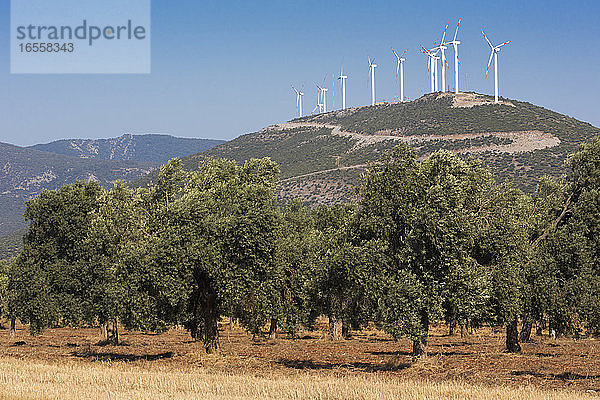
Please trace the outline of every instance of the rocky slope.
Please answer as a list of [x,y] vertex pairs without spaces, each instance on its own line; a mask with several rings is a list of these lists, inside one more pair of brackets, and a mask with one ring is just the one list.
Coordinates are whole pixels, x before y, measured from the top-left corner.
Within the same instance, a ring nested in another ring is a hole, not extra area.
[[151,134],[139,135],[126,134],[117,138],[103,139],[68,139],[56,141],[46,144],[38,144],[29,148],[73,157],[91,159],[138,161],[162,164],[175,157],[181,157],[205,151],[225,142],[221,140],[186,138],[179,138],[168,135]]

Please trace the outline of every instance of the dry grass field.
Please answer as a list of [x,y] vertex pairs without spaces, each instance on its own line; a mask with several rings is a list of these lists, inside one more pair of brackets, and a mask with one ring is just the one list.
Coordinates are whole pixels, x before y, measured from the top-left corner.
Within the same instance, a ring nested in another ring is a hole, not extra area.
[[16,337],[10,337],[7,330],[0,331],[0,398],[34,399],[325,399],[600,399],[600,346],[596,340],[550,339],[546,337],[534,337],[535,342],[523,344],[523,354],[513,356],[502,351],[502,333],[487,328],[465,337],[447,336],[444,327],[435,329],[430,341],[430,355],[426,360],[413,363],[409,354],[409,341],[396,341],[376,330],[355,331],[351,340],[332,342],[327,339],[324,329],[302,333],[299,339],[292,340],[282,334],[278,339],[255,341],[241,329],[231,329],[224,323],[221,327],[221,353],[207,356],[184,330],[172,330],[161,335],[139,332],[122,332],[123,344],[118,346],[101,346],[98,328],[75,329],[63,328],[50,330],[38,337],[29,336],[26,327],[18,326]]

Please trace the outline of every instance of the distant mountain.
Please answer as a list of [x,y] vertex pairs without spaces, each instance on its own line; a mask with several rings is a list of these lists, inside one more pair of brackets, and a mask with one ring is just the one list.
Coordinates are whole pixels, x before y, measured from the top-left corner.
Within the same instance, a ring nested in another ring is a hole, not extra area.
[[160,165],[175,157],[181,157],[209,149],[224,142],[219,140],[178,138],[166,135],[127,135],[111,139],[80,139],[60,140],[55,142],[27,147],[20,147],[0,142],[0,258],[14,254],[15,250],[21,247],[23,229],[26,225],[22,215],[25,208],[25,202],[45,189],[54,189],[77,180],[96,180],[104,187],[109,188],[118,180],[131,181],[138,180]]
[[[479,158],[488,166],[499,181],[511,181],[526,191],[533,191],[540,176],[547,175],[557,177],[567,172],[565,161],[582,143],[600,135],[600,129],[589,124],[529,103],[505,99],[496,105],[491,97],[474,93],[437,93],[426,95],[412,102],[361,107],[298,118],[287,123],[271,126],[254,133],[248,134],[204,152],[183,159],[186,169],[197,169],[198,161],[208,156],[228,158],[241,162],[250,158],[269,156],[281,166],[281,199],[299,197],[310,203],[346,202],[352,198],[352,186],[356,184],[362,171],[367,164],[378,160],[400,143],[409,143],[422,158],[439,149],[446,149],[462,156]],[[146,183],[155,177],[154,172],[140,181]]]
[[23,243],[23,238],[26,233],[27,228],[23,228],[8,235],[0,237],[0,260],[9,259],[16,256],[22,247]]
[[33,149],[20,147],[0,142],[0,236],[8,234],[25,226],[22,214],[25,202],[32,197],[45,189],[54,189],[77,180],[95,180],[105,187],[111,187],[116,180],[134,180],[146,174],[155,168],[156,164],[117,160],[111,161],[96,159],[83,159],[45,152]]
[[180,138],[168,135],[154,134],[136,135],[126,134],[117,138],[103,139],[70,139],[60,140],[45,144],[39,144],[29,147],[32,149],[79,158],[92,159],[137,161],[163,164],[175,157],[181,157],[205,151],[225,142],[221,140],[186,138]]

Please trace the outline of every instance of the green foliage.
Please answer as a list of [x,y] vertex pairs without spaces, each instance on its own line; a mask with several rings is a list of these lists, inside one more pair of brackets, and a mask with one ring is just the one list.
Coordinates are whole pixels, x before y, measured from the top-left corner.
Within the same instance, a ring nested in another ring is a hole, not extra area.
[[439,152],[422,162],[418,162],[414,151],[405,145],[396,148],[392,156],[381,165],[373,166],[365,173],[361,187],[361,204],[360,227],[363,240],[379,239],[385,243],[388,263],[381,269],[379,304],[377,319],[386,330],[396,337],[405,335],[417,342],[426,340],[429,325],[442,318],[444,306],[452,308],[446,312],[458,319],[482,319],[485,308],[481,308],[489,296],[484,276],[477,273],[480,269],[476,257],[478,248],[476,240],[481,219],[486,217],[486,207],[493,184],[489,172],[473,160],[464,161],[447,152]]
[[316,266],[313,293],[313,301],[321,313],[329,316],[329,318],[357,328],[369,321],[376,303],[375,282],[376,276],[373,272],[378,270],[383,262],[383,244],[376,240],[361,242],[356,236],[356,220],[358,208],[351,206],[338,206],[321,206],[314,211],[314,218],[316,226],[320,233],[320,245],[318,249],[318,262]]
[[207,159],[200,164],[199,170],[186,176],[185,184],[176,194],[177,183],[183,172],[178,164],[170,164],[162,170],[158,180],[159,185],[147,191],[150,199],[172,198],[161,203],[152,218],[160,223],[153,223],[157,240],[150,250],[150,273],[154,278],[151,291],[157,299],[163,319],[171,323],[183,323],[195,337],[203,340],[208,351],[216,347],[216,324],[218,316],[227,315],[239,318],[251,331],[256,331],[271,311],[269,302],[273,299],[274,281],[270,278],[275,270],[274,256],[279,217],[276,207],[274,191],[279,168],[269,159],[251,160],[240,166],[231,161]]
[[296,336],[301,326],[312,326],[318,315],[329,315],[332,335],[373,321],[395,337],[410,337],[415,355],[424,353],[430,325],[444,319],[447,323],[475,327],[485,323],[506,325],[508,351],[518,351],[517,322],[546,321],[560,335],[600,334],[600,140],[587,143],[570,161],[571,173],[562,180],[546,177],[538,181],[536,192],[528,195],[507,183],[497,183],[480,161],[462,158],[447,151],[439,151],[424,160],[408,145],[397,146],[392,154],[367,167],[357,191],[359,204],[309,207],[296,199],[280,206],[276,196],[279,167],[270,158],[252,159],[242,165],[223,159],[203,158],[196,170],[187,173],[182,162],[175,158],[161,168],[155,184],[146,189],[131,190],[121,181],[109,191],[92,182],[78,182],[53,191],[44,191],[28,203],[25,215],[30,224],[23,250],[12,262],[0,261],[0,312],[28,323],[34,335],[55,324],[72,326],[119,320],[126,328],[160,331],[174,325],[182,325],[211,352],[218,346],[217,320],[224,315],[239,320],[252,334],[259,335],[267,322]]
[[93,321],[92,305],[88,296],[87,275],[81,267],[81,262],[88,257],[84,243],[89,233],[93,213],[98,210],[98,200],[102,193],[102,188],[95,182],[78,182],[72,185],[67,185],[55,191],[45,191],[28,203],[25,216],[30,223],[23,250],[16,260],[9,284],[9,289],[13,294],[11,307],[20,319],[29,323],[31,332],[36,334],[58,322],[76,326]]
[[295,200],[281,208],[281,221],[278,233],[274,260],[275,264],[274,274],[271,278],[273,282],[272,299],[265,316],[276,320],[279,327],[293,335],[297,334],[300,327],[313,325],[315,319],[320,313],[315,304],[311,284],[315,279],[318,257],[318,252],[322,236],[316,228],[311,210],[299,201]]

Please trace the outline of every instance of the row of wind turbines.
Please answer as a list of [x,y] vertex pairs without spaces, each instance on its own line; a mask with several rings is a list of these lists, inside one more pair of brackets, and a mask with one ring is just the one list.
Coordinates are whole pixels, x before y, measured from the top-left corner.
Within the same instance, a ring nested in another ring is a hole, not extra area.
[[[446,51],[449,45],[453,45],[454,55],[454,93],[459,94],[459,69],[460,63],[458,53],[458,47],[461,43],[457,38],[462,16],[457,24],[454,36],[452,41],[445,41],[449,23],[445,26],[439,46],[436,41],[433,48],[427,49],[421,44],[420,51],[427,56],[427,68],[431,86],[431,93],[439,92],[438,79],[438,61],[441,60],[441,92],[446,92],[446,78],[445,67],[449,68],[446,57]],[[485,40],[491,48],[491,52],[486,71],[486,79],[492,62],[494,59],[495,85],[495,102],[499,103],[498,88],[498,53],[502,47],[512,42],[507,41],[495,46],[490,41],[482,28],[482,33]],[[400,55],[392,48],[393,53],[397,60],[396,77],[399,87],[399,101],[404,103],[404,66],[406,50]],[[315,83],[317,90],[317,103],[312,112],[325,113],[327,109],[326,95],[329,89],[325,85],[326,76],[321,85]],[[369,57],[369,74],[371,90],[371,105],[376,105],[375,84],[375,60]],[[342,110],[346,110],[346,81],[348,76],[343,74],[343,66],[337,79],[341,82]],[[300,90],[293,86],[291,87],[296,94],[296,105],[298,116],[303,117],[303,86]]]

